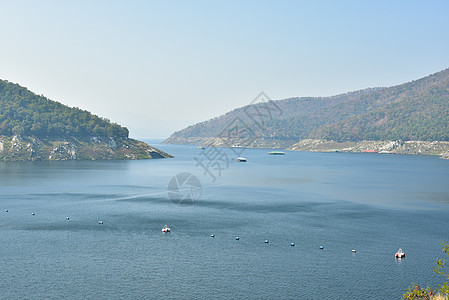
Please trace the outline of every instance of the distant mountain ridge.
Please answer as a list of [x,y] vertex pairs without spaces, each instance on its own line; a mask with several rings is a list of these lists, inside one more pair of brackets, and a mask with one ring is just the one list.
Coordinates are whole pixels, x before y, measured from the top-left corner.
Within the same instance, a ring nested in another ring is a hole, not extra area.
[[143,142],[131,139],[127,128],[78,108],[72,108],[38,95],[19,85],[0,79],[0,160],[6,161],[67,160],[136,159],[159,158],[170,157],[170,155]]
[[[392,87],[372,88],[329,97],[313,97],[293,98],[274,101],[283,113],[266,121],[262,130],[252,142],[247,147],[273,147],[286,148],[304,139],[312,139],[333,140],[341,142],[371,140],[377,141],[386,140],[394,140],[449,141],[449,68],[439,72],[414,81]],[[193,125],[172,134],[164,143],[197,144],[209,144],[218,146],[217,137],[235,118],[243,115],[242,111],[249,107],[242,107],[229,112],[219,117]],[[250,119],[245,118],[249,127],[255,126]],[[242,140],[249,138],[242,132]]]

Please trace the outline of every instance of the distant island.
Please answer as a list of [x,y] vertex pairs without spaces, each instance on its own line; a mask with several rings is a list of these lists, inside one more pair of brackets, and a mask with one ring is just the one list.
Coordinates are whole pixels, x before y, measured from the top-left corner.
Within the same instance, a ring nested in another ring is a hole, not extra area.
[[129,132],[127,128],[78,108],[72,108],[38,95],[19,85],[0,79],[0,161],[36,161],[59,160],[97,160],[166,158],[172,156],[143,142],[129,138]]
[[[195,144],[205,146],[219,146],[223,147],[235,145],[253,148],[278,148],[301,151],[336,151],[359,152],[370,149],[374,152],[439,155],[444,158],[449,158],[449,68],[439,72],[417,80],[393,87],[370,88],[329,97],[305,97],[257,103],[233,110],[219,117],[193,125],[172,134],[164,143],[177,144]],[[271,104],[271,111],[263,111]],[[258,121],[263,117],[263,122]]]

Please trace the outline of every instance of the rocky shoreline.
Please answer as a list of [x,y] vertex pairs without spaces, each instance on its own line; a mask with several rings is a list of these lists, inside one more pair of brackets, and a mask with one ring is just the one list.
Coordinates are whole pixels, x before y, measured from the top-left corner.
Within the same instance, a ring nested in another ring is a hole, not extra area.
[[318,139],[305,139],[287,148],[286,150],[297,151],[335,152],[354,152],[352,153],[369,152],[388,153],[397,154],[424,155],[432,155],[439,156],[444,159],[449,159],[449,142],[443,141],[375,141],[343,142],[329,141]]
[[187,144],[208,147],[226,147],[239,146],[247,148],[259,148],[282,149],[294,151],[331,152],[350,152],[354,153],[363,152],[371,152],[414,155],[430,155],[439,156],[444,159],[449,159],[449,142],[443,141],[403,141],[399,140],[393,141],[360,141],[356,142],[352,141],[343,142],[331,141],[320,139],[304,139],[296,143],[290,140],[269,139],[265,138],[245,139],[230,139],[214,137],[205,138],[205,137],[174,138],[172,137],[163,142],[170,144]]
[[117,139],[102,137],[91,137],[77,138],[73,137],[52,139],[48,138],[39,138],[31,136],[24,136],[16,135],[14,136],[0,136],[0,161],[54,161],[77,160],[114,160],[168,158],[172,156],[143,142],[136,140],[127,138]]

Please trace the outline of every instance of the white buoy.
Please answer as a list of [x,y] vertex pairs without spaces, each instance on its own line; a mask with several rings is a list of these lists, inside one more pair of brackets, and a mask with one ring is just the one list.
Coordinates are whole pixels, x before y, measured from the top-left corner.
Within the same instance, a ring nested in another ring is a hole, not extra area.
[[66,220],[69,220],[71,218],[67,217],[66,216]]
[[9,210],[5,210],[6,214],[8,211]]
[[35,214],[33,211],[32,215],[34,216]]

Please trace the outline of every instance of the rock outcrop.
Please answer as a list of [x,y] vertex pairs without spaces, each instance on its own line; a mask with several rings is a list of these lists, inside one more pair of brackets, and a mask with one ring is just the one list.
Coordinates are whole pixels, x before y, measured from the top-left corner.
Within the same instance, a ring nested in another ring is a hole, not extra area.
[[101,160],[124,159],[138,159],[167,158],[172,156],[143,142],[128,138],[118,139],[100,137],[78,138],[71,137],[69,138],[47,139],[25,136],[16,135],[11,137],[5,136],[0,136],[0,161],[43,161],[54,160],[58,161],[69,160]]

